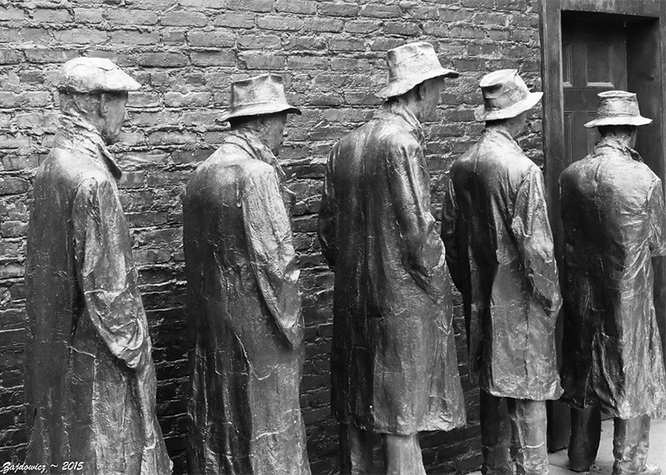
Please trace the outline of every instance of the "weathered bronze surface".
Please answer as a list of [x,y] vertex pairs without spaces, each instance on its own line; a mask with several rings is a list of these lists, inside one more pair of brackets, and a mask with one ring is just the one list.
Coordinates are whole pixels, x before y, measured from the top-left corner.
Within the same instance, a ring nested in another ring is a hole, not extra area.
[[644,164],[639,154],[632,148],[637,126],[651,122],[640,116],[635,95],[622,91],[601,92],[597,118],[585,126],[600,126],[601,138],[589,155],[568,167],[560,176],[560,186],[565,247],[565,264],[563,269],[564,321],[562,381],[565,392],[563,397],[573,408],[574,418],[570,456],[573,467],[584,470],[595,460],[599,434],[598,415],[589,412],[601,410],[615,417],[615,473],[635,473],[645,470],[650,417],[666,417],[666,381],[661,342],[654,309],[652,257],[666,254],[666,217],[661,180]]
[[[125,474],[161,475],[170,473],[171,467],[155,412],[156,377],[151,355],[151,342],[137,282],[137,271],[133,263],[128,225],[119,200],[116,182],[121,172],[103,140],[111,141],[122,123],[127,97],[110,101],[107,116],[103,113],[100,101],[106,87],[115,92],[128,90],[135,82],[107,60],[87,59],[66,63],[61,78],[68,92],[62,90],[62,114],[53,149],[37,172],[29,227],[26,269],[28,329],[25,387],[29,436],[26,463],[44,464],[50,473]],[[91,86],[90,93],[71,98],[82,85]],[[114,81],[104,81],[109,74]],[[91,125],[94,118],[100,126]]]
[[[191,473],[220,474],[309,474],[305,432],[299,401],[299,391],[303,362],[303,322],[298,285],[298,271],[288,211],[292,195],[283,183],[284,176],[275,156],[260,136],[251,129],[232,127],[219,149],[200,166],[188,184],[184,201],[184,240],[188,287],[188,316],[193,349],[190,355],[191,397],[188,410],[191,420],[188,442],[188,462]],[[276,78],[263,76],[237,87],[259,88],[255,102],[261,102],[262,91],[270,94]],[[255,114],[267,108],[247,107],[248,114]],[[275,105],[275,96],[266,101]]]
[[330,153],[320,215],[320,236],[324,255],[335,272],[334,333],[331,359],[333,410],[339,421],[380,433],[410,434],[428,430],[449,430],[464,423],[464,403],[459,381],[452,321],[451,297],[444,257],[444,247],[437,233],[430,210],[429,177],[424,155],[425,142],[421,126],[410,112],[396,104],[383,106],[371,121],[336,144]]
[[470,378],[479,382],[482,392],[481,426],[485,473],[512,473],[512,460],[509,453],[509,442],[513,439],[517,473],[544,473],[547,469],[545,400],[559,398],[561,391],[556,357],[555,326],[561,303],[557,269],[541,171],[522,151],[514,139],[525,128],[525,112],[540,100],[540,93],[531,93],[514,70],[502,70],[486,75],[480,82],[485,103],[476,110],[477,120],[487,121],[480,140],[452,165],[443,205],[442,236],[447,248],[446,257],[455,285],[462,292],[468,337]]

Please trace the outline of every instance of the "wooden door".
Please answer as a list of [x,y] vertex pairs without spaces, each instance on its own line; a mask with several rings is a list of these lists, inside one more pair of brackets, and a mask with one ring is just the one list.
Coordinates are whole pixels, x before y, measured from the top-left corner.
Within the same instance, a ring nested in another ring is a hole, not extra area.
[[592,149],[598,137],[597,128],[587,129],[583,125],[594,118],[598,100],[597,94],[603,91],[616,89],[627,90],[626,29],[622,21],[590,21],[587,16],[568,15],[564,12],[562,24],[562,85],[564,101],[564,129],[566,166],[588,154]]
[[[564,156],[563,168],[587,155],[593,148],[598,136],[597,128],[587,129],[583,125],[594,118],[598,100],[597,94],[603,91],[617,89],[627,90],[626,28],[624,22],[599,15],[592,16],[580,13],[562,12],[562,72]],[[570,424],[569,407],[563,403],[553,402],[548,405],[549,420],[548,433],[548,447],[551,452],[566,448],[569,442]],[[562,338],[561,316],[557,331],[558,346]],[[562,260],[561,246],[558,246],[558,260]],[[561,226],[559,219],[554,222],[553,226]],[[559,228],[555,234],[561,236]],[[558,347],[558,355],[562,349]]]

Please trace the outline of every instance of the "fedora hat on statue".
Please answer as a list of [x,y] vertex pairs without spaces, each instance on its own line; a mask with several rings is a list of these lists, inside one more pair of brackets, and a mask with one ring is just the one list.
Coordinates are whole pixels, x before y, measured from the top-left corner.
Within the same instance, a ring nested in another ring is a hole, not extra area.
[[453,70],[442,67],[432,45],[427,42],[414,42],[389,50],[387,54],[388,74],[388,85],[375,95],[383,99],[404,94],[416,86],[430,79],[438,77],[458,77],[459,73]]
[[222,121],[237,117],[244,117],[271,114],[281,112],[301,114],[300,110],[288,103],[285,94],[281,76],[270,74],[265,74],[251,78],[237,81],[231,83],[231,89],[230,106],[226,112],[220,119]]
[[488,121],[512,118],[530,109],[539,102],[543,94],[542,92],[530,92],[526,85],[515,69],[506,69],[492,72],[484,76],[480,82],[484,104],[477,107],[475,111],[475,120],[480,121]]
[[587,128],[614,125],[620,125],[643,126],[651,123],[652,119],[641,116],[637,99],[636,94],[629,92],[618,90],[613,90],[598,93],[599,100],[595,119],[583,125]]

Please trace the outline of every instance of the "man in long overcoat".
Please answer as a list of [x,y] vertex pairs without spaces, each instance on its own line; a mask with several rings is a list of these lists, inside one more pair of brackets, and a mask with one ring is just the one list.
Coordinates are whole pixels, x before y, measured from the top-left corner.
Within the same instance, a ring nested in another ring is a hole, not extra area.
[[199,474],[309,475],[304,424],[302,419],[299,398],[303,361],[303,323],[298,285],[298,272],[289,215],[292,193],[284,185],[284,175],[275,155],[282,144],[287,113],[301,113],[287,103],[280,76],[264,75],[232,83],[230,111],[222,118],[232,123],[217,151],[198,167],[187,187],[184,203],[184,243],[188,289],[188,315],[193,349],[190,355],[191,398],[188,410],[191,420],[188,442],[188,459],[191,472]]
[[[491,474],[512,474],[509,449],[512,433],[516,443],[516,473],[547,474],[548,464],[546,445],[546,400],[559,398],[561,391],[556,359],[555,324],[561,301],[551,230],[548,220],[542,172],[521,150],[515,139],[524,129],[526,112],[539,101],[542,93],[531,93],[515,70],[502,70],[485,75],[480,84],[485,103],[475,110],[477,120],[487,122],[479,141],[452,165],[443,207],[442,236],[447,248],[447,259],[454,282],[463,296],[468,335],[470,376],[479,380],[481,391],[481,424],[484,461],[483,472]],[[506,415],[506,403],[511,421],[511,431]]]
[[636,95],[625,91],[601,92],[596,118],[584,127],[598,127],[601,137],[589,155],[569,166],[560,176],[560,187],[565,247],[565,265],[563,274],[564,306],[563,362],[562,377],[564,396],[572,408],[572,430],[569,454],[572,470],[587,471],[595,459],[600,439],[600,410],[615,417],[614,458],[613,474],[660,473],[659,468],[646,466],[649,440],[650,417],[664,417],[666,413],[666,376],[653,299],[654,278],[651,257],[666,254],[666,218],[661,180],[650,169],[633,148],[638,127],[652,122],[640,115]]
[[28,329],[25,388],[29,437],[26,460],[27,464],[44,464],[51,473],[164,475],[171,472],[171,467],[155,412],[156,377],[151,354],[151,342],[137,282],[137,271],[133,263],[128,225],[119,200],[116,182],[122,173],[105,144],[115,141],[123,123],[128,92],[139,88],[139,84],[108,60],[99,58],[77,58],[64,63],[58,81],[61,115],[54,147],[36,174],[28,235],[26,280],[28,289],[27,303]]
[[384,434],[387,473],[425,474],[417,435],[419,431],[448,430],[465,424],[465,410],[459,378],[453,330],[450,287],[445,266],[444,247],[437,233],[430,209],[429,175],[425,158],[425,137],[420,121],[431,115],[438,103],[444,77],[458,77],[456,72],[442,68],[430,43],[420,42],[396,48],[388,52],[389,84],[378,95],[386,100],[371,120],[339,141],[332,149],[328,160],[320,217],[320,240],[325,257],[335,273],[334,296],[334,330],[331,360],[333,413],[341,424],[341,460],[343,473],[376,473],[371,464],[373,434]]

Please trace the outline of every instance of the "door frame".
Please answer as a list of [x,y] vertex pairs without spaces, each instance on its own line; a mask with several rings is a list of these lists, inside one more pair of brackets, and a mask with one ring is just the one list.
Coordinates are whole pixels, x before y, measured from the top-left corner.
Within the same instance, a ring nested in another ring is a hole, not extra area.
[[[539,6],[542,65],[543,115],[543,131],[544,169],[549,210],[558,261],[562,259],[563,251],[558,180],[560,174],[569,164],[565,163],[564,122],[564,98],[562,84],[562,11],[621,15],[651,22],[651,27],[647,29],[627,27],[627,90],[637,93],[642,114],[653,119],[652,132],[642,140],[640,131],[636,148],[641,152],[645,161],[662,180],[662,184],[666,185],[666,62],[662,58],[666,53],[666,0],[541,0]],[[655,300],[665,303],[657,307],[657,315],[666,356],[666,288],[655,288]],[[561,403],[549,404],[549,420],[560,420],[568,426],[568,412]],[[666,258],[655,258],[653,262],[656,282],[666,283]],[[549,449],[554,450],[561,448],[563,435],[549,425]],[[656,54],[638,54],[644,41],[648,43]],[[551,435],[554,440],[559,439],[558,446],[551,446]],[[633,40],[629,40],[630,30]]]

